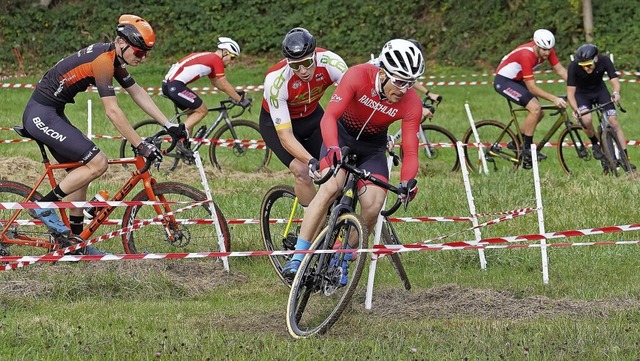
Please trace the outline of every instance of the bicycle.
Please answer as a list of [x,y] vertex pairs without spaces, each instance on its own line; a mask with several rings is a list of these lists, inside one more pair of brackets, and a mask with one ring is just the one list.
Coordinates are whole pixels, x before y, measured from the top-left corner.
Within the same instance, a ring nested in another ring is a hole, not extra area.
[[[484,150],[484,156],[487,162],[493,164],[493,171],[498,171],[501,167],[517,170],[520,164],[520,156],[523,140],[516,114],[518,112],[526,112],[527,108],[521,107],[514,108],[511,102],[507,100],[511,116],[507,124],[494,120],[482,120],[474,123]],[[567,113],[566,109],[560,108],[554,105],[544,105],[541,110],[553,110],[550,116],[558,116],[556,121],[537,144],[539,153],[558,130],[564,126],[558,138],[558,156],[562,168],[569,175],[574,174],[572,168],[577,169],[576,163],[592,159],[592,151],[587,146],[589,140],[581,126],[572,122]],[[478,172],[478,162],[474,162],[476,152],[471,151],[467,145],[464,150],[465,159],[470,169]],[[463,143],[468,145],[476,142],[471,127],[465,133],[462,139]],[[547,157],[538,153],[538,159],[542,160]],[[580,167],[581,171],[585,171],[584,167]],[[492,140],[489,144],[486,140]]]
[[[203,125],[198,128],[192,139],[193,145],[191,151],[183,152],[171,152],[165,155],[163,171],[174,171],[181,160],[189,165],[194,164],[192,151],[198,151],[205,143],[210,143],[209,150],[209,160],[218,170],[225,170],[232,169],[237,171],[250,172],[260,171],[266,168],[270,160],[272,153],[264,143],[257,123],[250,120],[238,119],[244,112],[245,108],[237,114],[232,116],[228,112],[237,105],[231,98],[220,101],[220,106],[209,108],[207,112],[219,112],[218,117],[209,126]],[[146,137],[156,132],[159,125],[155,120],[149,119],[137,123],[133,127],[141,136]],[[131,148],[126,139],[121,142],[120,151],[120,157],[124,158],[131,155]],[[175,112],[174,119],[181,123],[183,117],[189,116],[190,111],[182,111],[174,104]],[[213,132],[213,136],[209,138]]]
[[[139,182],[143,188],[130,199],[136,205],[129,205],[122,212],[122,231],[100,236],[105,239],[120,235],[124,251],[131,254],[156,252],[173,253],[178,249],[183,252],[204,251],[214,251],[218,249],[216,240],[211,235],[211,230],[198,224],[212,223],[212,212],[209,204],[213,204],[226,250],[230,250],[230,235],[227,223],[221,211],[213,201],[208,201],[204,193],[189,185],[177,182],[157,182],[149,171],[152,162],[137,154],[135,158],[109,159],[109,164],[135,165],[136,169],[115,194],[110,201],[123,201]],[[118,207],[107,204],[103,207],[97,207],[94,216],[80,234],[66,236],[49,233],[46,227],[39,221],[26,221],[18,219],[23,210],[0,209],[0,255],[10,255],[9,250],[12,246],[23,255],[36,255],[45,252],[66,252],[87,246],[90,239],[101,225],[109,223],[108,218]],[[39,200],[42,196],[38,189],[46,179],[52,189],[58,184],[55,175],[55,171],[72,169],[83,165],[79,162],[51,164],[43,144],[36,140],[43,158],[44,172],[33,187],[17,182],[6,180],[0,180],[0,201],[5,202],[22,202]],[[66,209],[59,208],[61,219],[68,228],[70,225]],[[34,139],[20,125],[13,128],[20,136]],[[162,135],[166,135],[167,131],[161,131],[154,136],[155,143],[159,148]],[[145,201],[159,202],[152,205],[145,205]],[[175,146],[175,141],[172,141],[169,151]]]
[[[315,239],[309,249],[314,253],[306,254],[292,282],[288,300],[286,321],[289,332],[293,338],[304,338],[312,335],[325,333],[339,318],[349,303],[360,279],[366,258],[362,255],[354,254],[348,274],[344,274],[342,265],[348,252],[354,252],[346,247],[361,249],[367,245],[368,233],[363,220],[355,211],[358,200],[358,181],[365,180],[398,194],[398,188],[372,175],[365,170],[355,167],[355,157],[348,154],[348,148],[343,148],[343,158],[336,167],[316,183],[321,184],[336,174],[341,168],[347,171],[342,193],[333,204],[326,226]],[[395,212],[404,203],[398,195],[397,202],[387,211],[382,211],[383,216],[388,216]]]
[[[423,124],[427,118],[426,116],[421,119],[421,128],[417,134],[420,142],[419,161],[421,165],[426,165],[427,169],[437,172],[457,172],[460,168],[460,164],[456,145],[457,139],[450,131],[440,126],[433,124]],[[423,100],[423,107],[428,108],[434,116],[437,106],[442,100],[441,95],[435,102],[427,96]],[[393,136],[394,143],[398,141],[402,138],[402,132],[400,128]]]
[[621,167],[624,172],[630,173],[635,171],[634,167],[630,163],[619,140],[616,129],[610,124],[608,116],[605,109],[608,105],[615,104],[621,112],[626,113],[626,110],[618,103],[611,101],[604,104],[595,104],[593,108],[581,114],[584,115],[596,112],[599,125],[597,131],[604,157],[601,162],[604,173],[614,174],[619,177]]

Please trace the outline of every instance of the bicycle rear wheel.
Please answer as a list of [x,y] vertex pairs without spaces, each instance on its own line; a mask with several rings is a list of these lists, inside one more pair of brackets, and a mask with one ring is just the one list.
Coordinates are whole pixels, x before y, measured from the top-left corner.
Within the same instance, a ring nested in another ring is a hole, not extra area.
[[[233,120],[231,129],[227,124],[223,124],[212,137],[220,141],[210,144],[209,153],[211,163],[221,170],[229,170],[245,172],[253,172],[263,170],[269,163],[271,156],[271,152],[265,145],[260,132],[258,124],[249,120]],[[223,145],[218,143],[223,141]]]
[[[266,250],[270,251],[287,250],[294,250],[296,245],[300,222],[304,216],[304,212],[301,205],[299,205],[293,187],[286,185],[276,185],[270,189],[263,198],[260,215],[260,227],[264,244]],[[270,255],[269,259],[279,278],[289,287],[289,284],[282,275],[282,269],[284,265],[291,257],[291,255]]]
[[[145,139],[154,135],[162,129],[160,125],[154,119],[149,119],[136,123],[133,127],[140,136]],[[167,172],[175,170],[180,159],[180,155],[176,154],[175,149],[170,153],[163,155],[163,160],[158,167],[161,172]],[[131,144],[125,139],[123,139],[120,146],[120,158],[126,158],[135,157],[135,153]],[[129,165],[124,164],[124,168]],[[166,144],[165,148],[169,146]]]
[[581,126],[573,124],[570,128],[564,128],[558,139],[558,145],[557,147],[558,155],[561,166],[567,175],[575,175],[579,173],[586,174],[590,173],[598,175],[603,173],[603,169],[602,164],[592,156],[592,149],[585,144],[590,140]]
[[[293,338],[304,338],[312,335],[325,333],[338,319],[349,303],[361,276],[366,259],[366,255],[360,253],[348,268],[348,279],[346,285],[342,286],[341,281],[343,275],[341,265],[346,253],[327,254],[321,253],[312,253],[305,256],[293,281],[288,300],[286,321],[289,332]],[[329,228],[324,228],[309,249],[316,250],[331,249],[336,242],[349,239],[353,242],[357,240],[357,248],[363,248],[366,243],[367,237],[366,227],[360,216],[352,213],[347,213],[338,217],[335,229],[330,233],[328,241],[324,240]],[[345,248],[347,242],[341,242],[340,250]]]
[[[36,238],[44,240],[42,247],[37,247],[15,246],[5,243],[0,238],[0,255],[14,255],[18,256],[37,255],[42,255],[49,252],[54,242],[48,243],[45,241],[51,239],[46,227],[42,224],[28,224],[33,223],[25,208],[20,214],[15,223],[8,228],[5,234],[12,239]],[[0,199],[4,202],[24,202],[31,191],[31,187],[21,183],[5,180],[0,180]],[[16,209],[0,209],[0,229],[4,229],[10,219],[17,211]],[[43,197],[40,193],[35,193],[30,200],[34,201]]]
[[[400,278],[403,283],[404,288],[407,290],[411,290],[411,284],[403,264],[402,263],[399,252],[389,254],[389,259],[394,269]],[[396,232],[391,223],[389,219],[386,216],[382,225],[382,230],[381,239],[384,245],[401,245]]]
[[422,134],[418,134],[418,140],[420,144],[418,151],[419,159],[419,163],[421,167],[421,173],[426,174],[453,172],[458,171],[460,166],[456,144],[457,140],[453,134],[444,128],[431,124],[424,124],[421,126]]
[[608,164],[607,170],[612,174],[619,176],[621,172],[632,172],[633,170],[630,165],[621,143],[620,142],[614,129],[607,126],[600,136],[604,154]]
[[[508,169],[514,170],[518,168],[519,164],[518,160],[520,148],[520,144],[515,134],[504,124],[495,120],[482,120],[475,123],[478,134],[483,147],[483,153],[489,167],[496,171]],[[472,130],[470,127],[462,138],[462,142],[467,145],[464,149],[466,161],[470,169],[476,172],[482,167],[476,147],[469,147],[468,144],[475,143],[475,138]],[[509,149],[508,144],[512,144],[515,149]]]
[[[184,184],[173,182],[164,182],[153,185],[153,190],[159,201],[174,202],[180,202],[175,204],[162,205],[165,214],[170,211],[185,210],[170,216],[164,217],[168,222],[173,239],[171,239],[162,223],[158,221],[145,226],[140,222],[149,221],[157,217],[158,213],[154,207],[147,205],[126,207],[123,217],[123,227],[133,227],[143,225],[140,229],[129,231],[122,236],[122,242],[126,253],[173,253],[212,252],[219,251],[217,234],[215,227],[211,222],[212,214],[208,201],[193,208],[188,203],[206,200],[205,194],[193,187]],[[227,223],[223,214],[215,203],[214,204],[226,251],[231,251],[231,238]],[[144,189],[131,200],[136,201],[145,201],[150,200]]]

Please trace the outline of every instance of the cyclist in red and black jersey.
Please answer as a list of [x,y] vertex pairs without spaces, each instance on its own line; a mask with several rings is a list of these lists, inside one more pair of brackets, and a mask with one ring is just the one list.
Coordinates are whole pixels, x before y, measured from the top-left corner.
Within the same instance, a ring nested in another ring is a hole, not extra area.
[[302,206],[307,206],[315,194],[315,187],[309,175],[308,164],[309,160],[319,158],[322,141],[320,130],[320,121],[325,111],[319,103],[328,87],[335,83],[339,83],[347,67],[342,58],[333,52],[317,47],[315,37],[305,28],[294,28],[286,34],[282,44],[283,54],[285,58],[270,68],[265,78],[263,102],[259,121],[261,134],[266,144],[276,155],[279,159],[294,175],[295,182],[294,190]]
[[[424,58],[419,49],[411,42],[401,39],[394,39],[385,44],[379,57],[380,67],[370,63],[357,65],[348,70],[332,96],[321,122],[321,129],[324,142],[321,161],[311,160],[310,169],[317,177],[327,173],[334,159],[341,159],[341,147],[348,146],[351,153],[357,155],[357,166],[367,170],[381,179],[389,180],[386,151],[388,127],[394,122],[400,120],[403,134],[416,134],[420,126],[422,110],[422,105],[419,95],[411,88],[424,71]],[[311,202],[304,217],[295,250],[306,250],[319,231],[326,216],[328,208],[337,195],[346,173],[342,171],[321,186]],[[405,137],[402,143],[403,157],[400,186],[405,196],[410,200],[417,194],[417,187],[413,186],[409,189],[418,171],[418,137]],[[368,188],[360,197],[362,216],[368,229],[373,229],[386,196],[386,190],[371,184],[360,184]],[[292,280],[304,255],[295,255],[283,268],[283,276]],[[345,261],[343,268],[349,267]]]
[[[117,36],[113,43],[99,43],[91,45],[61,60],[53,67],[47,71],[37,85],[23,113],[23,126],[30,135],[45,144],[58,162],[80,162],[84,165],[74,169],[49,193],[39,201],[59,201],[66,197],[70,201],[78,201],[85,200],[89,183],[104,173],[108,168],[107,156],[81,131],[73,125],[64,112],[66,104],[74,103],[74,97],[92,85],[96,86],[107,116],[117,129],[136,149],[137,153],[149,159],[161,159],[162,155],[154,145],[143,140],[141,136],[135,132],[124,113],[118,105],[113,84],[113,78],[127,91],[134,101],[142,110],[168,129],[172,136],[183,139],[187,136],[183,126],[172,124],[156,105],[146,91],[136,83],[126,69],[127,65],[136,66],[142,62],[155,44],[155,34],[147,21],[135,15],[121,15],[116,30]],[[75,235],[81,233],[83,217],[82,209],[70,209],[71,230],[61,221],[54,209],[29,209],[30,215],[43,221],[52,233],[67,235],[72,231]]]

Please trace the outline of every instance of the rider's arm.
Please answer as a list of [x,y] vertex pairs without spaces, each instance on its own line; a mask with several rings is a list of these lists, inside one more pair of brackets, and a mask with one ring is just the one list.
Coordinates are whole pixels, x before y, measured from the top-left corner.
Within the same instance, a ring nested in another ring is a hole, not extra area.
[[[404,137],[401,145],[403,156],[400,177],[401,181],[406,181],[415,178],[417,174],[419,165],[418,158],[418,146],[419,142],[418,137]],[[416,103],[420,104],[420,100],[416,93],[416,99],[412,102],[407,104],[405,114],[402,120],[401,126],[403,134],[417,134],[419,130],[421,122],[421,105],[414,104]]]
[[307,164],[313,157],[302,145],[294,136],[292,127],[289,126],[283,129],[277,129],[277,134],[280,141],[285,150],[293,156],[304,164]]
[[157,121],[160,125],[165,126],[170,122],[163,112],[159,109],[155,103],[149,95],[146,90],[141,87],[136,83],[126,89],[126,90],[136,104],[147,114]]
[[614,99],[614,101],[619,102],[620,98],[620,82],[618,78],[616,77],[614,78],[610,78],[610,80],[612,87],[612,96]]
[[114,125],[119,132],[134,146],[138,146],[142,141],[142,137],[133,129],[124,113],[118,105],[115,96],[100,97],[104,107],[106,115]]
[[560,63],[557,63],[553,68],[554,72],[558,75],[566,82],[567,80],[567,71],[565,67]]
[[236,91],[234,87],[230,84],[226,77],[222,77],[220,78],[212,78],[211,81],[212,85],[224,92],[232,99],[237,102],[241,102],[242,98]]
[[567,94],[567,99],[570,105],[576,112],[578,111],[578,107],[577,102],[575,97],[576,87],[577,86],[567,86],[566,90]]
[[556,106],[560,106],[564,103],[566,107],[566,103],[563,99],[545,91],[536,85],[535,79],[530,78],[525,80],[526,87],[532,94],[540,98],[542,98],[554,103]]

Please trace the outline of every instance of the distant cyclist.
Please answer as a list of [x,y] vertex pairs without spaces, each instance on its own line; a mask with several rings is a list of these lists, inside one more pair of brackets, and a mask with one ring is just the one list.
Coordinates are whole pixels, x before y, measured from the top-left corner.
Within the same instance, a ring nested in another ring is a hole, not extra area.
[[[342,158],[341,147],[348,146],[352,154],[357,155],[357,167],[367,170],[380,179],[389,180],[386,149],[388,128],[394,122],[401,121],[402,134],[417,134],[421,122],[422,106],[420,98],[412,88],[419,77],[423,74],[425,66],[422,52],[411,42],[401,39],[394,39],[385,44],[378,59],[379,67],[371,63],[356,65],[348,70],[332,96],[321,122],[321,127],[324,144],[319,168],[324,175],[334,163]],[[307,250],[323,225],[329,207],[338,194],[346,174],[343,169],[335,177],[322,184],[304,216],[295,250]],[[414,180],[418,170],[418,137],[404,137],[402,144],[403,160],[400,175],[401,182],[399,186],[404,197],[411,199],[418,193]],[[373,230],[378,216],[386,198],[386,190],[364,181],[360,186],[360,212],[368,230]],[[290,280],[295,276],[304,254],[295,254],[282,270],[283,276]],[[343,284],[347,284],[348,261],[343,263]],[[352,253],[343,258],[351,261]]]
[[[240,55],[240,48],[237,42],[227,37],[219,37],[216,52],[200,52],[192,53],[184,57],[177,63],[173,64],[162,83],[162,93],[174,102],[180,109],[192,111],[184,122],[189,133],[193,134],[192,130],[208,114],[208,108],[200,97],[187,86],[202,77],[208,77],[212,85],[224,92],[233,100],[244,108],[250,105],[250,100],[244,97],[244,92],[238,93],[225,76],[225,67],[233,60]],[[193,136],[198,138],[203,134],[196,134]]]
[[[591,113],[580,116],[580,113],[590,109],[595,104],[603,104],[612,100],[616,102],[620,102],[620,82],[612,61],[605,55],[599,54],[597,47],[592,44],[584,44],[577,49],[574,60],[568,66],[567,94],[568,100],[574,110],[573,117],[580,121],[591,141],[594,158],[601,160],[604,156],[598,143],[598,138],[593,127]],[[617,113],[614,105],[610,104],[605,108],[609,121],[616,131],[620,142],[627,157],[627,141],[617,118]],[[611,94],[602,78],[607,74],[613,90]]]
[[[167,128],[174,138],[187,138],[185,127],[172,124],[156,105],[145,89],[138,85],[127,70],[125,66],[137,66],[144,60],[155,44],[155,34],[149,23],[136,15],[121,15],[118,22],[115,41],[108,43],[95,43],[61,60],[46,72],[37,85],[23,113],[23,126],[30,135],[45,144],[58,162],[82,162],[82,166],[71,170],[57,186],[39,201],[44,202],[59,201],[66,197],[68,201],[81,201],[86,199],[87,189],[91,181],[99,177],[108,169],[108,157],[80,130],[74,126],[64,112],[66,105],[75,102],[74,97],[92,85],[96,86],[106,115],[116,128],[135,148],[137,153],[149,159],[161,159],[162,155],[155,145],[144,140],[134,129],[118,104],[113,84],[114,79],[124,88],[138,106],[161,125]],[[28,210],[30,215],[42,221],[52,233],[61,235],[80,234],[83,226],[83,209],[70,209],[71,230],[60,220],[55,209],[40,208]]]
[[339,83],[347,67],[342,58],[333,52],[316,47],[316,39],[307,29],[297,27],[291,30],[285,36],[282,43],[282,51],[285,58],[270,68],[267,72],[264,84],[264,94],[259,122],[261,134],[267,146],[275,153],[278,158],[294,174],[294,190],[302,206],[306,207],[314,196],[316,190],[309,174],[309,163],[319,160],[322,140],[319,123],[325,111],[319,103],[326,90],[335,83]]
[[[503,57],[496,71],[496,76],[494,80],[494,90],[510,101],[526,108],[528,112],[520,128],[524,142],[520,156],[523,168],[528,169],[532,167],[531,153],[530,149],[533,142],[533,136],[537,125],[542,119],[544,115],[538,97],[548,100],[561,108],[566,108],[567,104],[565,100],[545,91],[536,85],[533,71],[547,59],[553,69],[563,80],[567,81],[567,72],[558,59],[554,49],[555,43],[555,37],[548,29],[537,29],[533,35],[533,40],[521,45]],[[538,158],[543,159],[547,158],[542,153],[538,153]],[[516,149],[514,144],[507,144],[510,149]]]

